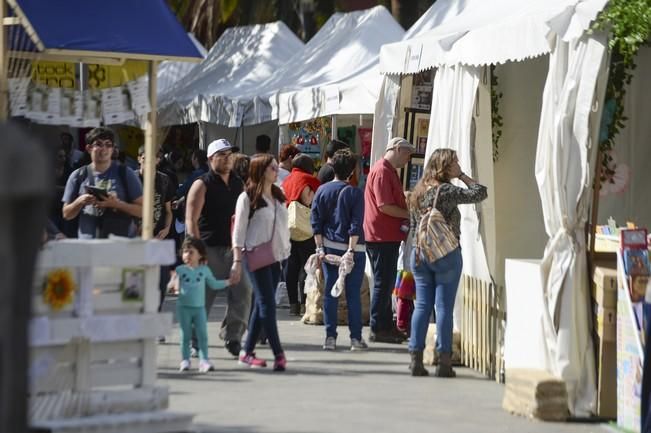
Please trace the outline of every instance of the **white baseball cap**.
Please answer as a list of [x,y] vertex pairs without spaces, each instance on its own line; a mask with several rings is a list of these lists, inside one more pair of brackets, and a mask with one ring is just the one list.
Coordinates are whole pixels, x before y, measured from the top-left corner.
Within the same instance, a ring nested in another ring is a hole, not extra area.
[[411,150],[412,152],[415,151],[415,146],[414,146],[405,139],[401,137],[393,137],[388,143],[386,147],[385,151],[387,151],[400,148],[401,147],[407,148]]
[[224,139],[218,139],[211,142],[208,147],[207,152],[207,156],[208,158],[214,155],[215,153],[228,150],[235,152],[239,151],[238,147],[232,145],[228,140]]

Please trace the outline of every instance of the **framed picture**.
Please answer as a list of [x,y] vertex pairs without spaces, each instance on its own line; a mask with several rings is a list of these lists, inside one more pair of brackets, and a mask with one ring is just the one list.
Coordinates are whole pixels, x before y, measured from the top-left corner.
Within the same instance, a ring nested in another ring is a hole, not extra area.
[[427,141],[427,137],[425,136],[419,136],[421,137],[417,137],[416,149],[416,153],[424,155],[426,152]]
[[122,280],[121,289],[123,301],[136,302],[141,302],[144,300],[145,286],[145,270],[141,268],[125,268],[122,272]]
[[413,156],[407,166],[407,170],[406,183],[405,187],[407,191],[412,191],[415,186],[422,176],[424,169],[424,157],[418,156]]

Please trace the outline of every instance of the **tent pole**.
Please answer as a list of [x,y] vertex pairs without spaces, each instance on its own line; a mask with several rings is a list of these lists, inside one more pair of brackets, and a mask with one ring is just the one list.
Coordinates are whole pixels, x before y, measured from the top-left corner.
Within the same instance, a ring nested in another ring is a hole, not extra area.
[[154,189],[156,153],[156,134],[157,112],[157,95],[156,91],[157,85],[157,61],[151,61],[149,64],[149,96],[151,107],[145,129],[145,164],[143,188],[142,235],[142,239],[153,239],[153,219]]
[[596,158],[592,197],[592,202],[590,220],[587,226],[587,228],[589,235],[589,244],[587,262],[588,260],[588,276],[591,282],[595,266],[595,251],[596,229],[597,224],[601,181],[601,165],[602,153],[601,149],[598,149]]
[[0,122],[5,122],[8,118],[8,104],[9,100],[8,93],[8,65],[7,36],[6,27],[4,23],[4,20],[7,15],[7,4],[5,0],[0,0],[0,25],[1,29],[0,34]]

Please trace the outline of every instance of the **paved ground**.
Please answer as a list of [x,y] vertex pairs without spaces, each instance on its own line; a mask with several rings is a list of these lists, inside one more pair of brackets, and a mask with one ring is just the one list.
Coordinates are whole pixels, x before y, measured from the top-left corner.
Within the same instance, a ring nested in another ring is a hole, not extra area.
[[[241,433],[269,433],[390,432],[412,433],[442,431],[447,433],[496,432],[557,432],[561,433],[608,432],[608,427],[596,424],[575,424],[542,423],[509,415],[501,409],[503,387],[465,368],[457,369],[458,379],[412,378],[407,371],[408,356],[406,345],[372,344],[368,353],[352,353],[347,350],[347,330],[339,328],[341,349],[334,353],[327,353],[321,350],[323,331],[322,327],[304,325],[288,317],[286,309],[279,309],[280,334],[288,359],[288,371],[276,374],[269,368],[261,370],[243,369],[223,348],[223,343],[217,338],[219,321],[223,316],[224,298],[218,298],[209,323],[210,356],[217,370],[206,375],[196,373],[196,362],[191,373],[179,373],[178,327],[159,349],[159,383],[169,385],[171,394],[170,410],[194,413],[198,432],[206,433],[228,432]],[[267,345],[258,348],[258,355],[268,360],[273,359]],[[166,309],[173,310],[173,299],[166,303]]]

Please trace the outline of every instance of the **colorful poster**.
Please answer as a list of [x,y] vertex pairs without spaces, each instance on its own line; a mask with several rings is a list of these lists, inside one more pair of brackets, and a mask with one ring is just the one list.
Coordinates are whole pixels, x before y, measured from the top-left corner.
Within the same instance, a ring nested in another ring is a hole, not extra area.
[[361,155],[364,158],[369,158],[371,153],[372,143],[372,128],[358,128],[358,134],[360,139]]

